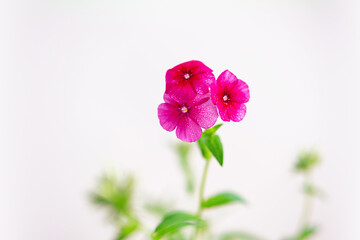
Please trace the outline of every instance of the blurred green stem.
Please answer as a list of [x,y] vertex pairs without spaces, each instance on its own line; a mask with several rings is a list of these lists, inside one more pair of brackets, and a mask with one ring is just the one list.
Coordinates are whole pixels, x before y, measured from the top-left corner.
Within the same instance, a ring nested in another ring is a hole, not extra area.
[[[310,220],[312,212],[313,206],[313,196],[309,194],[305,193],[303,209],[302,214],[300,220],[300,229],[303,229],[309,226],[310,224]],[[308,173],[305,173],[305,184],[310,185],[308,186],[313,186],[312,181],[312,177],[310,172],[306,172]]]
[[[210,160],[211,159],[207,160],[206,161],[203,172],[202,177],[202,178],[199,191],[199,204],[197,214],[197,215],[200,219],[202,215],[202,209],[203,211],[202,204],[203,200],[204,202],[204,193],[206,182],[208,169],[209,169]],[[199,229],[197,228],[196,230],[194,239],[196,240],[199,234]]]

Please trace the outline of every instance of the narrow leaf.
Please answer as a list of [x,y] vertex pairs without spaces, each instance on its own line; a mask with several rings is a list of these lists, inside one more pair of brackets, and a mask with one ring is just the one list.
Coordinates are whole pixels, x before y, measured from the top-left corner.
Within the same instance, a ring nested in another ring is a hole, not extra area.
[[139,222],[137,220],[133,219],[132,219],[125,225],[121,227],[121,231],[117,238],[117,240],[120,240],[125,239],[130,235],[136,231],[139,227]]
[[212,155],[208,148],[206,146],[205,142],[205,138],[202,136],[197,142],[200,149],[202,155],[206,160],[210,160],[210,159]]
[[160,239],[166,235],[169,235],[177,233],[184,227],[187,226],[194,226],[198,228],[200,228],[205,227],[205,223],[203,220],[196,216],[185,212],[177,211],[178,212],[174,212],[170,213],[164,217],[162,221],[156,228],[153,234],[152,235],[153,239],[157,240]]
[[227,204],[237,202],[241,203],[245,203],[245,200],[241,197],[236,194],[229,192],[224,192],[211,197],[206,200],[202,202],[202,207],[205,208],[209,208]]
[[314,226],[307,226],[300,230],[300,232],[294,237],[290,237],[282,239],[285,240],[304,240],[311,239],[309,238],[316,234],[317,230],[318,229]]
[[218,135],[214,135],[208,138],[204,138],[204,141],[207,148],[208,148],[211,153],[219,163],[222,167],[223,163],[223,147],[219,136]]
[[296,239],[297,240],[303,240],[307,239],[311,236],[313,236],[316,232],[317,230],[315,226],[309,226],[307,227],[306,227],[301,231],[299,235]]
[[213,128],[205,129],[204,133],[203,133],[205,137],[210,137],[216,133],[216,131],[224,124],[219,124],[212,127]]

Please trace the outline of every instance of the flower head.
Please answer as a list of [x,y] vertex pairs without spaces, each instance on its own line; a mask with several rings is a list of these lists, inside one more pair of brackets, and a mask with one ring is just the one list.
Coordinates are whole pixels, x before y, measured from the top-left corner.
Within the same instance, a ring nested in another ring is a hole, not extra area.
[[186,142],[195,142],[202,136],[202,128],[206,129],[212,127],[215,123],[218,117],[216,106],[211,102],[209,93],[202,95],[198,94],[194,99],[190,99],[185,96],[178,98],[172,98],[169,94],[165,93],[164,98],[165,103],[160,104],[158,108],[158,116],[160,121],[160,125],[167,131],[173,131],[176,127],[176,134],[179,139]]
[[239,79],[233,74],[227,70],[220,74],[216,82],[211,84],[210,89],[212,102],[216,105],[219,111],[220,116],[223,121],[229,121],[231,120],[237,122],[241,121],[244,117],[246,113],[246,107],[244,103],[248,102],[250,97],[249,92],[248,85],[243,81]]
[[212,72],[213,71],[201,62],[193,60],[178,65],[173,68],[168,70],[166,74],[166,89],[165,93],[169,94],[173,99],[179,100],[183,98],[183,95],[188,95],[189,98],[194,98],[198,94],[205,94],[209,92],[209,85],[216,80]]

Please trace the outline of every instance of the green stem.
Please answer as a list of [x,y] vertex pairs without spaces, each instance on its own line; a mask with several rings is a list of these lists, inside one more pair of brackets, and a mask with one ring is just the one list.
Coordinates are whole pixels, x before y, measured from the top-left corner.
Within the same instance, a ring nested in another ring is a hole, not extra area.
[[[203,211],[202,204],[203,200],[204,202],[204,192],[206,183],[208,168],[209,170],[210,159],[205,161],[207,162],[206,163],[204,168],[201,182],[200,186],[199,195],[199,204],[197,212],[197,215],[200,219],[202,215],[202,209]],[[194,239],[196,240],[198,236],[199,232],[199,231],[198,227],[196,230]]]
[[[302,213],[300,221],[300,230],[306,228],[304,227],[308,227],[310,224],[310,219],[312,214],[313,204],[313,196],[310,195],[305,193],[304,204]],[[310,173],[306,173],[305,177],[305,181],[307,185],[312,186],[312,178]]]

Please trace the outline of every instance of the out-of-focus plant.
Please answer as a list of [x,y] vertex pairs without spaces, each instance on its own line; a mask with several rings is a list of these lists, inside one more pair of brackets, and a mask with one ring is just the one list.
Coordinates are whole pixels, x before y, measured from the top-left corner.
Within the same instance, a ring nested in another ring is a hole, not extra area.
[[105,174],[100,180],[96,190],[90,194],[90,198],[93,203],[97,205],[107,209],[108,211],[110,221],[117,227],[119,232],[116,238],[117,240],[125,239],[132,234],[140,229],[141,226],[139,221],[134,212],[133,206],[134,178],[131,176],[121,180],[117,180],[114,174]]
[[[158,201],[147,202],[143,207],[148,212],[153,214],[162,220],[151,235],[134,210],[133,202],[134,182],[134,178],[130,176],[122,179],[117,179],[114,174],[106,174],[99,181],[96,191],[92,192],[90,196],[93,203],[108,210],[109,218],[118,230],[117,240],[128,239],[135,233],[140,232],[148,239],[155,239],[182,240],[195,239],[201,234],[207,238],[203,239],[228,240],[258,240],[263,239],[253,234],[239,231],[232,231],[216,236],[209,235],[209,227],[206,220],[202,216],[202,212],[213,208],[232,203],[239,203],[244,204],[247,202],[240,196],[231,192],[222,192],[206,198],[204,193],[207,171],[212,156],[220,163],[223,158],[222,150],[213,153],[210,149],[213,144],[216,140],[208,140],[214,136],[221,125],[217,125],[212,128],[205,130],[203,135],[198,142],[199,149],[205,160],[205,169],[203,173],[199,194],[199,200],[198,211],[195,213],[174,210],[171,205]],[[314,198],[324,196],[324,194],[319,188],[314,185],[312,177],[314,171],[319,164],[319,157],[316,151],[309,151],[300,153],[298,160],[295,164],[294,171],[304,177],[304,181],[302,191],[304,195],[304,204],[298,230],[293,237],[286,238],[283,240],[305,240],[313,238],[318,231],[318,227],[311,222],[311,216]],[[187,185],[187,191],[195,188],[188,188],[193,185],[194,178],[189,163],[189,153],[191,146],[185,143],[179,143],[175,149],[178,156],[182,164],[181,165]],[[188,231],[184,231],[186,226],[192,226],[196,231],[193,235]]]
[[320,157],[316,151],[312,150],[313,151],[304,151],[300,154],[296,163],[295,162],[294,171],[299,174],[300,174],[304,177],[304,181],[303,185],[302,190],[304,197],[304,203],[300,220],[298,231],[293,237],[287,238],[284,240],[304,240],[309,239],[315,236],[319,228],[311,222],[311,218],[313,207],[314,198],[318,197],[323,195],[323,193],[319,188],[314,185],[313,178],[313,172],[320,162]]
[[176,151],[180,161],[180,165],[185,177],[186,181],[186,188],[188,193],[192,194],[194,191],[194,175],[191,168],[189,160],[189,155],[191,148],[191,144],[185,143],[180,143],[176,145]]

